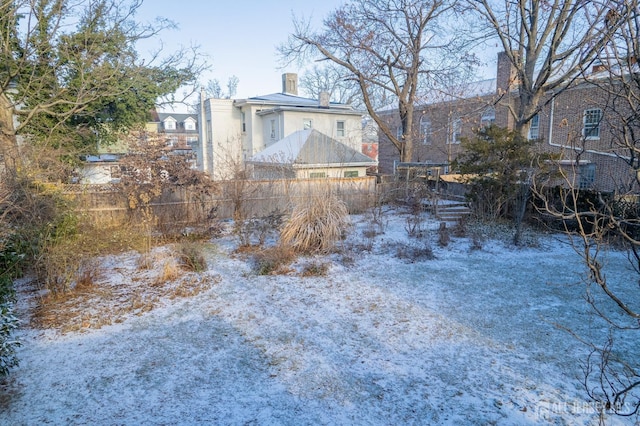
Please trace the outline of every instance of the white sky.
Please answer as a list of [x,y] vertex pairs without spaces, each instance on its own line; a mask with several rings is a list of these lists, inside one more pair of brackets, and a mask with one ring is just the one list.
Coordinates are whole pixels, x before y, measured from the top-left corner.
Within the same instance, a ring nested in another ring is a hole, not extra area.
[[219,80],[222,87],[226,89],[228,78],[234,75],[240,78],[236,98],[242,98],[279,92],[281,91],[281,75],[285,72],[301,72],[291,67],[284,70],[279,68],[276,46],[286,41],[288,36],[293,30],[293,14],[298,17],[312,18],[318,28],[328,13],[343,4],[343,0],[325,0],[318,2],[295,0],[279,0],[275,1],[255,0],[236,1],[156,0],[146,0],[139,10],[138,21],[150,21],[159,16],[170,19],[179,25],[179,30],[166,32],[161,35],[162,42],[168,47],[198,45],[208,57],[213,69],[204,76],[202,83],[215,78]]

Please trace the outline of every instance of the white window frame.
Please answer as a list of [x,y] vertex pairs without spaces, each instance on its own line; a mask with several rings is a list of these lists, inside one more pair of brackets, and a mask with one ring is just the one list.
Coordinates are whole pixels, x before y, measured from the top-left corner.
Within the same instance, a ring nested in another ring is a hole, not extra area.
[[579,167],[579,177],[578,175],[579,183],[579,189],[591,189],[595,183],[596,175],[596,165],[593,163],[586,164],[581,164]]
[[346,124],[344,120],[340,120],[336,121],[336,136],[339,137],[345,137],[346,135]]
[[602,120],[602,109],[598,108],[592,108],[584,110],[583,121],[583,137],[587,140],[595,140],[600,139],[600,124]]
[[423,145],[427,145],[431,144],[431,120],[427,117],[423,115],[420,119],[420,124],[419,122],[420,130],[420,138]]
[[190,120],[187,120],[184,122],[185,130],[189,131],[193,131],[196,130],[196,126],[194,121]]
[[270,138],[273,140],[277,139],[276,138],[276,121],[275,119],[271,119],[270,122]]
[[176,130],[176,122],[173,120],[165,120],[164,123],[164,129],[167,130]]
[[540,135],[540,120],[539,113],[535,115],[534,115],[530,121],[529,125],[528,138],[530,140],[535,140],[539,139]]
[[462,120],[460,117],[456,117],[452,119],[451,124],[451,133],[449,143],[452,144],[460,144],[462,135]]

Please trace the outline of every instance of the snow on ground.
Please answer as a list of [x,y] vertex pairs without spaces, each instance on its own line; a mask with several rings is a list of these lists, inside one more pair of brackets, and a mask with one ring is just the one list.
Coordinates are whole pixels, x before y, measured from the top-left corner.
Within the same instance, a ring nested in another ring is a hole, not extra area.
[[[562,236],[541,236],[537,247],[516,249],[497,241],[485,241],[481,250],[472,250],[469,238],[454,238],[446,248],[436,245],[437,222],[428,220],[429,240],[436,259],[422,258],[414,262],[394,256],[404,244],[425,245],[406,236],[404,215],[392,209],[385,216],[388,223],[385,233],[368,240],[361,232],[369,227],[366,216],[354,216],[354,228],[344,245],[347,255],[337,253],[315,261],[331,261],[329,272],[324,277],[257,276],[246,259],[232,253],[237,241],[230,235],[213,241],[207,252],[209,269],[204,276],[212,285],[191,297],[161,299],[153,311],[133,313],[117,323],[96,329],[63,333],[24,327],[19,334],[24,345],[18,350],[21,363],[1,389],[0,424],[15,425],[64,424],[119,425],[142,424],[261,424],[292,425],[341,424],[386,425],[390,424],[457,425],[598,424],[581,384],[580,362],[587,352],[579,342],[553,324],[565,325],[584,335],[599,338],[607,330],[590,312],[584,300],[583,268]],[[136,263],[125,255],[105,260],[105,266],[118,270],[118,281],[132,274]],[[611,281],[632,279],[621,254],[610,253]],[[20,309],[28,312],[25,292]],[[611,424],[624,424],[620,418],[610,418]],[[637,350],[637,345],[630,341],[629,350]]]

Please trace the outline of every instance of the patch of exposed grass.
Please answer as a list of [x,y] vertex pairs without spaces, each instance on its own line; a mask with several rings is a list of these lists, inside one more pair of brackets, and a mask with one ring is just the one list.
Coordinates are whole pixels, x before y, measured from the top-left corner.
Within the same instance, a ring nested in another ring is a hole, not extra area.
[[276,245],[278,246],[271,247],[256,251],[253,256],[254,270],[258,275],[268,275],[285,274],[291,272],[290,264],[295,260],[296,256],[292,248],[282,245]]
[[328,272],[330,266],[328,262],[322,262],[314,261],[303,265],[301,274],[303,277],[326,276]]

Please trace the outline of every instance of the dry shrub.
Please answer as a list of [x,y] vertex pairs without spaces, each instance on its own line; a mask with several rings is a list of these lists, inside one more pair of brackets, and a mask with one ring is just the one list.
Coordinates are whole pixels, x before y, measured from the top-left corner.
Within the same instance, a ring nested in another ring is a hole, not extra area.
[[201,245],[194,243],[184,243],[179,246],[179,256],[181,265],[187,270],[193,272],[203,272],[207,270],[207,263],[204,254],[203,254]]
[[76,277],[75,284],[75,288],[79,289],[92,287],[97,280],[101,278],[101,271],[98,262],[93,259],[89,259],[83,263]]
[[397,244],[396,249],[396,256],[397,258],[406,260],[413,263],[414,262],[424,260],[431,260],[435,258],[435,256],[431,247],[427,241],[423,241],[422,243],[413,243],[407,244],[401,243]]
[[467,230],[468,220],[465,215],[457,220],[455,225],[453,228],[453,234],[455,237],[462,238],[466,236],[467,234]]
[[156,259],[155,258],[151,253],[146,252],[144,253],[140,253],[140,254],[137,259],[137,267],[141,270],[149,270],[153,268]]
[[177,279],[180,275],[180,270],[179,266],[177,262],[174,258],[169,258],[164,262],[156,283],[165,283],[169,281],[173,281]]
[[296,252],[304,253],[327,252],[334,246],[335,242],[340,240],[348,224],[348,210],[346,204],[333,194],[315,196],[296,206],[281,233],[281,243],[291,246]]
[[295,260],[296,256],[292,248],[288,246],[280,245],[257,251],[254,255],[254,270],[259,275],[267,275],[284,274],[291,271],[289,265]]

